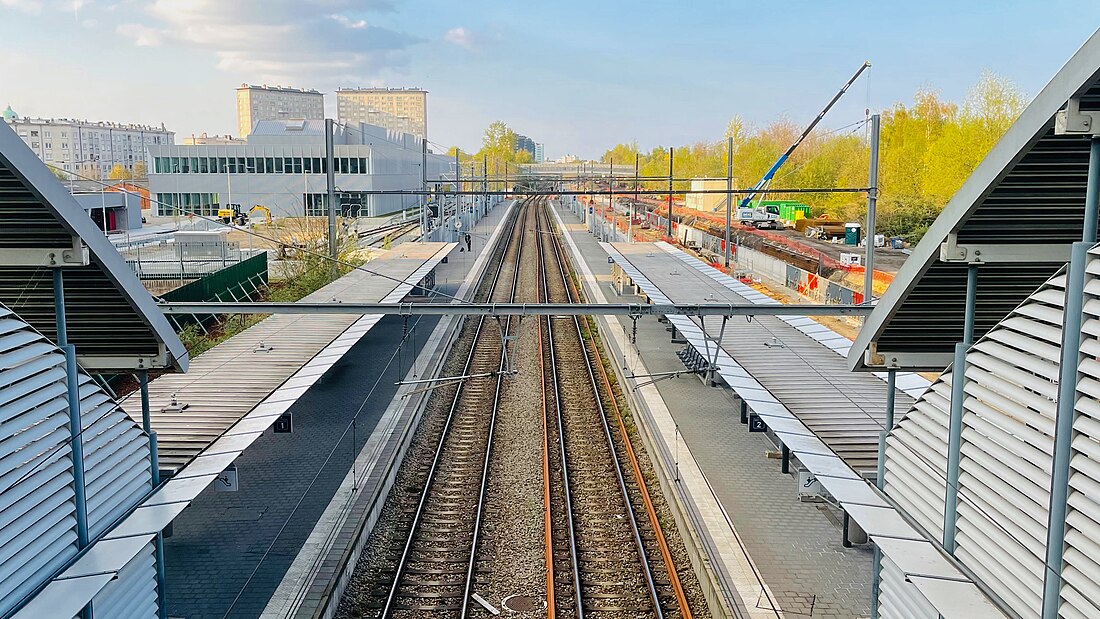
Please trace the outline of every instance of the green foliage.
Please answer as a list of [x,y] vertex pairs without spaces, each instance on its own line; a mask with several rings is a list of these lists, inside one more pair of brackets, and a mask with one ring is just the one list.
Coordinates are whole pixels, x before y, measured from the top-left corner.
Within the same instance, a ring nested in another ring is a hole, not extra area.
[[[1027,98],[1012,82],[985,71],[960,105],[942,100],[938,92],[928,89],[918,90],[910,104],[897,103],[883,112],[879,175],[879,224],[883,233],[919,240],[929,225],[1025,107]],[[727,125],[724,140],[674,147],[674,175],[679,178],[724,177],[727,172],[727,139],[733,137],[734,186],[753,186],[800,133],[802,123],[783,117],[763,127],[754,127],[735,115]],[[867,129],[862,125],[833,131],[815,130],[773,179],[772,187],[809,188],[866,187],[869,155]],[[858,193],[819,194],[773,195],[775,199],[792,198],[812,205],[814,216],[827,212],[842,219],[857,220],[865,216],[866,195]],[[659,146],[640,156],[642,176],[668,176],[668,147]],[[616,145],[603,154],[602,162],[632,163],[639,147],[633,143]],[[658,180],[647,183],[653,189],[667,188],[667,181]],[[674,190],[687,190],[688,182],[677,182]]]
[[132,178],[131,172],[121,164],[115,164],[108,173],[108,178],[114,180],[126,180]]

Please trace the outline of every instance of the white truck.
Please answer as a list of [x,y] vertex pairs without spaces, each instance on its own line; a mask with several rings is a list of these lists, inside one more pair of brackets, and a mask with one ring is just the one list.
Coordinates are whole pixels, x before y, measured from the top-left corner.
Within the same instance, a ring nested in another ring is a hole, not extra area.
[[768,204],[763,206],[749,207],[739,207],[737,210],[737,221],[742,224],[755,227],[759,229],[771,228],[772,229],[782,229],[783,225],[780,220],[780,215],[779,206]]

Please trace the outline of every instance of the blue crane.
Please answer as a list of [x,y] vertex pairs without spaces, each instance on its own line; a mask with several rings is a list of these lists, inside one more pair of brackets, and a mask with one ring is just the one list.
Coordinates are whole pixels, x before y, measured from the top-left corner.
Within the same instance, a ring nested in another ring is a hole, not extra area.
[[865,61],[857,71],[833,97],[815,119],[810,123],[796,140],[778,159],[771,167],[748,195],[739,203],[739,208],[749,208],[756,195],[769,184],[779,169],[819,123],[834,105],[845,93],[849,88],[872,63]]

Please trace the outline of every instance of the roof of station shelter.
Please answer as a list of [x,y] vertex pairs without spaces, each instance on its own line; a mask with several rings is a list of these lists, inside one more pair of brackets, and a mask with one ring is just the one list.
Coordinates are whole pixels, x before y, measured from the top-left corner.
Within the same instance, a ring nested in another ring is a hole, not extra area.
[[[747,321],[743,318],[731,319],[723,330],[720,317],[707,318],[707,337],[717,341],[736,368],[731,368],[730,387],[754,409],[783,408],[785,416],[793,415],[849,466],[862,473],[874,473],[879,437],[884,428],[887,385],[879,376],[853,374],[846,368],[844,356],[851,341],[806,316],[758,316]],[[775,300],[666,243],[605,243],[605,248],[625,274],[653,301],[687,304],[701,303],[776,304]],[[898,375],[897,405],[905,409],[929,383],[918,375]],[[692,331],[698,330],[699,320],[680,317],[672,321],[701,355],[713,354],[714,343],[699,335],[698,341],[693,341]]]
[[[241,431],[241,423],[250,428],[240,446],[241,450],[290,406],[381,319],[381,315],[321,314],[280,314],[269,317],[193,359],[187,375],[164,375],[149,383],[151,425],[158,435],[159,464],[162,470],[178,470],[213,444]],[[398,303],[456,247],[455,243],[405,243],[380,256],[302,299],[306,303]],[[140,415],[139,394],[133,393],[121,402],[130,415]]]
[[0,122],[0,301],[46,337],[57,341],[53,269],[61,269],[63,273],[68,341],[75,346],[80,366],[91,372],[131,371],[137,369],[170,369],[186,372],[189,355],[170,324],[154,304],[153,299],[102,232],[51,171],[9,126]]
[[1075,98],[1083,115],[1100,112],[1100,30],[1092,36],[1040,92],[953,197],[910,256],[862,328],[849,355],[849,366],[856,370],[889,367],[917,370],[941,370],[950,363],[954,344],[962,338],[968,264],[977,264],[975,339],[980,338],[1068,261],[1071,242],[1081,240],[1091,139],[1087,134],[1056,135],[1056,117]]

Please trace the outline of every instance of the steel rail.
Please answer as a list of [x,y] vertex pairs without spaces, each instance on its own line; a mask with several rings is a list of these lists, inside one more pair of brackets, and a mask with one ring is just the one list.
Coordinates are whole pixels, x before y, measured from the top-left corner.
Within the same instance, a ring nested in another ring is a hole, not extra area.
[[[583,592],[577,546],[576,525],[566,448],[565,424],[559,378],[557,370],[557,353],[554,341],[553,321],[547,318],[546,323],[548,337],[552,383],[554,392],[559,447],[561,462],[563,490],[568,528],[568,544],[573,577],[574,597],[577,619],[584,619]],[[549,295],[548,277],[544,263],[539,279]],[[545,257],[542,234],[536,234],[540,252]],[[536,228],[540,219],[537,215]]]
[[[545,386],[547,377],[546,360],[546,349],[543,336],[542,319],[539,319],[538,338],[539,367],[542,384],[541,390],[543,443],[542,456],[544,515],[544,552],[546,571],[546,583],[547,619],[556,619],[556,582],[554,570],[553,525],[552,518],[551,477],[549,458],[550,446],[549,416],[548,400]],[[541,303],[549,296],[545,276],[544,260],[541,234],[537,236],[538,241],[537,262],[537,272],[541,275],[540,284],[536,291],[536,300]]]
[[459,304],[427,302],[377,303],[215,302],[163,302],[158,305],[164,314],[323,314],[442,315],[509,316],[553,315],[560,316],[605,315],[647,316],[656,315],[715,316],[863,316],[871,313],[874,305],[832,304],[792,304],[712,303],[690,304],[596,303],[468,303]]
[[[627,514],[649,596],[653,604],[655,616],[662,619],[664,614],[654,580],[653,569],[650,564],[629,494],[618,458],[606,413],[594,373],[592,361],[586,353],[585,340],[578,316],[573,316],[572,319],[581,348],[589,381],[597,407],[602,427],[625,510]],[[571,292],[571,281],[565,269],[565,256],[555,236],[555,252],[558,269],[570,301],[576,301]],[[645,484],[644,479],[638,479],[638,484]]]
[[[389,617],[393,609],[406,565],[428,500],[430,488],[437,475],[448,435],[453,423],[466,383],[462,381],[455,393],[436,447],[428,474],[410,526],[408,536],[394,571],[394,578],[379,616],[383,618]],[[482,335],[482,331],[487,317],[481,317],[476,326],[471,347],[463,366],[462,375],[469,374]],[[507,241],[502,253],[502,260],[496,271],[493,281],[487,296],[491,298],[499,282],[500,268],[503,263],[503,259],[514,239],[515,217],[510,224],[509,234],[505,237]],[[467,599],[463,599],[462,604],[464,612],[467,606]],[[506,351],[502,345],[502,358]]]
[[[611,404],[627,457],[638,485],[639,491],[658,544],[670,583],[680,609],[681,619],[692,619],[692,614],[670,550],[650,495],[642,472],[623,419],[619,405],[606,370],[602,363],[598,363],[599,374]],[[589,337],[584,341],[596,357],[601,358],[593,337]],[[571,278],[568,285],[574,299],[580,299],[580,294]],[[586,317],[590,334],[595,332],[596,326],[591,317]],[[559,251],[564,255],[564,250],[558,244]]]
[[[469,604],[471,597],[475,570],[477,549],[488,488],[494,431],[502,393],[502,383],[507,369],[508,359],[507,340],[503,340],[504,335],[510,332],[511,316],[505,319],[505,326],[501,336],[501,357],[493,403],[483,464],[481,481],[468,563],[465,588],[462,603],[461,619],[466,619],[469,615]],[[515,300],[523,253],[522,230],[517,248],[509,298]],[[531,208],[529,199],[524,211]]]

